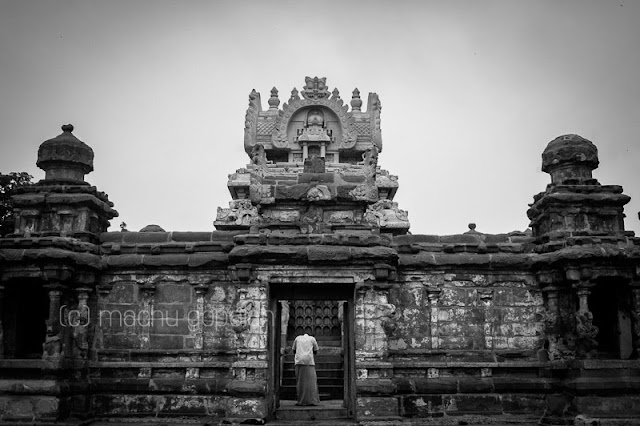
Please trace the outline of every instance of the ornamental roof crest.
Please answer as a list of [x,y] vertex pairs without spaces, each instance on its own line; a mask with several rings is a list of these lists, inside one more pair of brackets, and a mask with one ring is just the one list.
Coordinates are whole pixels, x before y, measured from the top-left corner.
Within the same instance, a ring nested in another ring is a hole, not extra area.
[[268,109],[262,110],[260,94],[254,90],[249,94],[249,105],[245,118],[244,148],[248,155],[253,158],[254,147],[260,143],[263,147],[268,161],[299,163],[307,154],[306,149],[312,150],[319,149],[322,155],[326,155],[329,162],[340,162],[339,157],[352,162],[373,145],[381,152],[382,146],[380,131],[380,102],[376,93],[369,93],[366,111],[362,108],[363,104],[358,88],[353,90],[350,102],[342,99],[337,87],[330,91],[325,78],[306,76],[304,85],[300,91],[293,87],[290,97],[282,105],[276,88],[272,88],[268,102]]
[[305,79],[305,85],[302,90],[301,95],[306,99],[311,99],[315,100],[328,98],[330,94],[326,86],[326,77],[321,78],[315,77],[312,78],[307,76]]

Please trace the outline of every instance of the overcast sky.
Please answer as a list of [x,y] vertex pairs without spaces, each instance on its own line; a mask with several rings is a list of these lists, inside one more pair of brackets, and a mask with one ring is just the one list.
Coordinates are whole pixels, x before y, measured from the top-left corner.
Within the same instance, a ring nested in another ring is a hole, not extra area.
[[366,103],[367,92],[377,92],[381,98],[383,150],[378,164],[399,177],[400,188],[395,199],[409,214],[412,233],[447,234],[464,232],[472,221],[480,232],[499,233],[528,228],[527,205],[551,180],[541,169],[541,154],[548,142],[562,134],[577,133],[597,144],[601,165],[593,174],[602,184],[620,184],[633,199],[626,207],[626,228],[640,234],[640,16],[640,1],[397,1],[393,2],[289,1],[14,1],[0,0],[0,172],[27,171],[39,181],[45,174],[35,166],[38,147],[45,140],[58,135],[62,124],[73,123],[76,136],[94,148],[94,170],[86,180],[108,194],[120,214],[109,230],[117,231],[122,220],[133,231],[153,222],[170,231],[212,231],[217,206],[228,207],[227,175],[249,163],[243,148],[244,117],[251,89],[261,92],[265,110],[271,87],[276,86],[284,103],[293,87],[302,88],[305,76],[326,77],[330,91],[336,86],[347,101],[356,86]]

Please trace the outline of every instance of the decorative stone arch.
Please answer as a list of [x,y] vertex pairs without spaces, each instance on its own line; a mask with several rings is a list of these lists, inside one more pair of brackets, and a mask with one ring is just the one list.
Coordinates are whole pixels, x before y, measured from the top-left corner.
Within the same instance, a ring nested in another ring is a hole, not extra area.
[[318,106],[330,109],[339,119],[342,129],[342,133],[339,148],[344,149],[349,149],[355,146],[357,139],[357,130],[355,124],[355,119],[350,111],[348,113],[348,105],[345,105],[341,99],[295,99],[289,104],[285,103],[278,115],[276,122],[276,128],[273,134],[272,141],[273,145],[278,148],[287,148],[289,144],[287,132],[291,119],[300,109],[310,107]]

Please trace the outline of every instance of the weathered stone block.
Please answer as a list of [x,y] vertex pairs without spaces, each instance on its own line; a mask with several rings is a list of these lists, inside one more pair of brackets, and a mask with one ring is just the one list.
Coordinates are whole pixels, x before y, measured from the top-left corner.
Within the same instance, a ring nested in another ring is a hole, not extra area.
[[350,256],[350,252],[348,247],[332,246],[334,247],[318,246],[311,246],[307,248],[308,252],[308,258],[310,262],[333,261],[344,261],[348,260]]
[[424,396],[406,396],[401,398],[402,410],[402,415],[408,417],[439,417],[444,415],[443,397],[440,395],[428,395]]
[[358,395],[369,395],[376,396],[393,395],[396,391],[396,387],[394,382],[390,379],[364,379],[362,380],[357,380],[356,387]]
[[302,173],[298,175],[298,184],[313,183],[334,183],[334,173]]
[[105,332],[103,339],[103,347],[111,349],[129,349],[140,348],[141,344],[140,336],[136,335],[128,334],[106,334]]
[[459,379],[459,393],[490,393],[494,391],[493,380],[490,378],[461,377]]
[[577,396],[574,402],[578,412],[582,414],[593,416],[615,417],[619,416],[628,417],[640,417],[640,395],[619,395],[614,398],[598,396]]
[[504,412],[510,414],[529,414],[542,415],[546,408],[546,395],[515,394],[507,394],[505,395],[501,395],[502,405]]
[[165,317],[161,319],[154,319],[150,331],[150,333],[158,335],[163,335],[167,334],[172,335],[181,335],[179,336],[187,335],[190,333],[188,321],[183,319],[174,319]]
[[459,395],[449,395],[443,397],[446,413],[450,415],[463,414],[497,414],[502,412],[502,405],[498,395]]
[[237,396],[262,396],[266,395],[266,387],[267,389],[266,381],[262,380],[251,381],[241,380],[233,380],[226,385],[226,388],[230,395]]
[[263,418],[267,417],[266,403],[263,399],[249,398],[229,398],[227,405],[226,416],[236,418],[236,417],[259,418]]
[[157,286],[154,299],[155,303],[191,303],[194,292],[193,287],[187,284],[161,284]]
[[160,397],[165,399],[158,406],[160,414],[181,415],[192,415],[201,416],[207,414],[207,403],[203,396],[189,395],[170,395],[172,396]]
[[134,283],[116,283],[112,288],[107,299],[109,303],[116,304],[128,304],[133,303],[137,300],[138,294],[138,286]]
[[358,417],[382,417],[399,416],[399,404],[398,399],[391,397],[357,397],[357,407]]
[[414,381],[408,378],[402,377],[395,377],[392,379],[398,394],[406,394],[415,393],[416,389]]
[[438,394],[457,393],[457,379],[453,377],[449,378],[415,378],[414,381],[417,394]]
[[150,340],[150,348],[155,349],[183,349],[184,345],[183,336],[181,335],[162,335],[150,334],[149,338]]

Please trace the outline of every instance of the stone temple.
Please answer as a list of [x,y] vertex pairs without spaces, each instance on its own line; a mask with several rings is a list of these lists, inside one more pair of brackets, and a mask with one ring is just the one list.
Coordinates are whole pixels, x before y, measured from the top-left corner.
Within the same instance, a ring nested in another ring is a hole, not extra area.
[[[552,180],[533,200],[527,213],[532,231],[484,235],[470,223],[468,231],[457,235],[411,235],[408,214],[394,202],[399,179],[376,165],[383,148],[380,123],[381,103],[376,93],[369,93],[365,104],[356,88],[347,102],[321,78],[309,78],[282,104],[275,87],[264,105],[258,92],[252,90],[245,119],[244,148],[251,162],[229,175],[230,206],[218,208],[213,230],[169,233],[154,225],[137,232],[107,232],[109,221],[118,215],[107,195],[84,180],[93,169],[93,150],[74,136],[70,125],[63,126],[63,133],[39,146],[37,165],[46,172],[43,180],[14,191],[15,231],[0,240],[0,423],[119,424],[129,422],[156,424],[297,424],[301,422],[384,424],[449,424],[500,423],[601,425],[639,424],[640,415],[640,239],[625,229],[623,207],[629,200],[618,185],[602,185],[591,176],[598,163],[597,146],[576,134],[552,139],[542,154],[542,169]],[[302,331],[316,336],[321,348],[317,358],[321,407],[296,407],[291,342]]]

